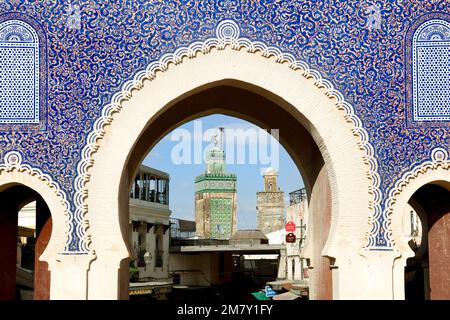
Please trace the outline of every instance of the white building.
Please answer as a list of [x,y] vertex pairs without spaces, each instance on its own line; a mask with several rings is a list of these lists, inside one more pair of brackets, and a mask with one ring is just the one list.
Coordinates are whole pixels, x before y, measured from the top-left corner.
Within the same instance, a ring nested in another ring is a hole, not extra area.
[[[306,234],[306,227],[308,220],[308,206],[305,189],[301,189],[290,193],[290,204],[286,212],[286,223],[291,222],[295,223],[295,231],[291,232],[295,235],[296,239],[294,243],[286,243],[286,236],[288,233],[285,228],[269,233],[266,235],[269,240],[269,244],[284,244],[286,247],[286,258],[285,271],[279,274],[286,274],[286,280],[290,280],[294,281],[305,280],[308,278],[306,260],[301,258],[301,251],[304,245]],[[279,267],[284,267],[281,263]]]
[[130,192],[129,212],[130,234],[130,242],[133,253],[130,269],[130,295],[145,294],[150,294],[157,298],[164,298],[171,288],[172,282],[169,276],[169,244],[170,238],[169,231],[171,210],[169,208],[169,182],[170,178],[167,173],[142,165],[136,176],[135,181]]
[[306,236],[306,227],[308,219],[308,204],[306,196],[306,189],[301,189],[290,193],[290,205],[287,209],[286,216],[286,223],[293,222],[295,225],[295,229],[294,234],[297,240],[293,243],[286,243],[287,249],[287,278],[290,280],[305,280],[309,276],[305,273],[306,265],[306,261],[300,257],[302,247],[303,248]]

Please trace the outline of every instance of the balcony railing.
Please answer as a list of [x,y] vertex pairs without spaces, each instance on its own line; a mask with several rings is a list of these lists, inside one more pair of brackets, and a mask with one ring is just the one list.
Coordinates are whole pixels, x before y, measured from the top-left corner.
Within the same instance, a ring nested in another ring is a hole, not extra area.
[[304,188],[297,190],[290,193],[289,192],[290,200],[290,205],[301,203],[302,201],[306,200],[306,189]]
[[190,239],[172,238],[171,241],[170,245],[173,247],[190,246],[210,246],[225,245],[229,245],[229,240],[213,239]]

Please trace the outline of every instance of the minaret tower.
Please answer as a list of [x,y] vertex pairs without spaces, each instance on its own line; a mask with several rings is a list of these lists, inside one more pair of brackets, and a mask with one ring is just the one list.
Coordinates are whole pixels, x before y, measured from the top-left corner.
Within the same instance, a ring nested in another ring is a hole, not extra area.
[[236,232],[236,175],[225,171],[225,152],[223,148],[223,140],[224,128],[220,128],[220,136],[218,140],[217,132],[213,139],[214,147],[206,154],[206,169],[204,173],[196,177],[195,182],[196,187],[195,196],[196,226],[196,233],[199,238],[218,239],[230,239],[232,235]]
[[258,229],[265,234],[285,228],[284,227],[284,212],[285,208],[284,201],[284,192],[279,190],[277,184],[277,178],[278,174],[276,170],[269,168],[263,173],[264,183],[264,192],[257,192],[257,221]]

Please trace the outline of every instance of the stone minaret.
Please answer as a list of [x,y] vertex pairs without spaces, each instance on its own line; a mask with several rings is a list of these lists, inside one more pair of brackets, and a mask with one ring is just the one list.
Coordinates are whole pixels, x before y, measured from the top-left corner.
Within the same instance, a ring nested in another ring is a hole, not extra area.
[[273,168],[269,168],[263,173],[264,181],[264,192],[257,192],[257,219],[258,229],[265,234],[285,228],[284,227],[285,222],[284,219],[284,211],[285,207],[284,202],[284,192],[278,190],[277,181],[278,174]]
[[220,144],[215,135],[215,145],[208,153],[206,157],[206,169],[204,173],[196,177],[195,182],[196,187],[195,196],[196,226],[196,233],[199,238],[216,239],[230,239],[237,229],[236,222],[236,175],[234,174],[225,172],[225,152],[223,149],[223,128],[220,128]]

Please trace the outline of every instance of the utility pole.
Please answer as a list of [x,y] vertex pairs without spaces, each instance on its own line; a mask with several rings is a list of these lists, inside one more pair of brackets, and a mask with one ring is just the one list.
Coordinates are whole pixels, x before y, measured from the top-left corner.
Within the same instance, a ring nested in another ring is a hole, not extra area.
[[224,132],[224,127],[219,127],[220,133],[220,144],[221,150],[224,150],[223,142],[224,138],[223,140]]

